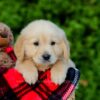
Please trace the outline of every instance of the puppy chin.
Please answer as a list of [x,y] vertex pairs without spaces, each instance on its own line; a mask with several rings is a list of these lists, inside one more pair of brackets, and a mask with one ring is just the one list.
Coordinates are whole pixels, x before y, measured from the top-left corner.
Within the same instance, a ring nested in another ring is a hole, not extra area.
[[39,71],[44,71],[52,67],[53,64],[55,64],[56,60],[50,61],[41,61],[37,59],[33,59],[36,66]]
[[36,66],[39,71],[44,71],[50,68],[51,66],[48,64],[42,64],[36,63]]
[[36,65],[42,67],[47,67],[51,65],[49,62],[44,62],[46,63],[40,62],[35,62]]

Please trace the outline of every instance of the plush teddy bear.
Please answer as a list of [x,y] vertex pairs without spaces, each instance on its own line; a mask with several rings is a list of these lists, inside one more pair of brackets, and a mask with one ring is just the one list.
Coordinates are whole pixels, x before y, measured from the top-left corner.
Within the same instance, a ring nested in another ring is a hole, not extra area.
[[0,67],[4,67],[4,66],[8,68],[11,67],[13,67],[15,65],[15,61],[13,61],[13,60],[9,55],[8,53],[12,51],[12,48],[11,47],[13,46],[13,42],[14,40],[12,32],[10,28],[5,24],[0,22]]

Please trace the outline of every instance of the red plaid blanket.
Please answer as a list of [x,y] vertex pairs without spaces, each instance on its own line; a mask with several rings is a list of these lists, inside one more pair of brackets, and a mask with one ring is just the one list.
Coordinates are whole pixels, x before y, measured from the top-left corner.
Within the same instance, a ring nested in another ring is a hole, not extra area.
[[19,73],[13,68],[8,69],[4,67],[0,67],[0,100],[66,100],[74,90],[78,82],[80,74],[78,69],[73,68],[69,68],[65,82],[61,85],[60,86],[56,84],[53,83],[50,78],[50,70],[47,70],[44,74],[43,72],[39,72],[39,78],[35,85],[30,85],[26,83],[25,82],[21,74]]

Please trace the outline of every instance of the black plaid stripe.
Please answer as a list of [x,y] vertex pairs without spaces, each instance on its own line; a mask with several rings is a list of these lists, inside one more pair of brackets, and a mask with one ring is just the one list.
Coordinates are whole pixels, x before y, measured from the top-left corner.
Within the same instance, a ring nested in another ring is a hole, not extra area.
[[50,95],[48,91],[47,90],[43,88],[39,85],[38,89],[42,92],[47,96]]
[[[47,100],[47,99],[50,95],[52,93],[47,86],[43,83],[40,84],[42,85],[40,85],[36,88],[34,90],[41,98],[43,100]],[[44,95],[42,95],[43,92]],[[43,87],[43,88],[42,89],[42,87]],[[37,90],[37,88],[38,88],[38,89]],[[47,91],[48,90],[50,91]],[[42,93],[41,94],[41,92],[42,92]]]
[[[37,94],[43,98],[45,98],[40,94],[41,93],[37,91],[36,88],[39,87],[40,84],[41,84],[42,80],[43,79],[39,80],[38,80],[36,84],[30,86],[32,87],[30,88],[29,89],[30,85],[28,85],[28,84],[24,82],[19,85],[18,87],[14,88],[15,93],[20,100],[24,95],[25,95],[32,90],[36,92]],[[24,86],[25,85],[27,86]],[[22,87],[23,86],[25,87]],[[39,88],[39,89],[40,89],[41,88]]]
[[43,79],[39,79],[41,80],[38,80],[35,84],[31,86],[32,90],[36,92],[41,98],[41,99],[45,100],[46,98],[40,93],[41,92],[36,89],[38,87],[39,89],[39,85],[42,83]]
[[27,94],[27,93],[31,91],[31,89],[29,85],[24,82],[22,83],[17,87],[13,89],[18,98],[21,99],[22,97],[23,96]]
[[[38,80],[36,84],[32,86],[32,90],[36,92],[41,98],[43,100],[47,100],[47,96],[48,98],[52,93],[52,91],[46,86],[47,85],[43,83],[43,79],[44,81],[47,77],[48,76],[44,75],[45,74],[41,72],[40,75],[41,73],[42,78]],[[43,92],[44,95],[42,95]],[[41,94],[41,92],[42,92],[42,93]]]
[[49,95],[48,96],[53,92],[43,83],[42,84],[42,85],[45,89],[46,91]]
[[18,99],[16,95],[10,87],[9,85],[3,76],[0,76],[0,100],[18,100]]
[[70,85],[70,81],[66,80],[63,84],[58,87],[52,94],[52,95],[49,96],[49,100],[61,100],[63,95],[69,87]]
[[34,91],[40,96],[42,100],[48,100],[40,93],[41,92],[35,89]]
[[57,94],[61,96],[63,96],[63,95],[68,89],[71,83],[68,79],[67,81],[63,82],[66,84],[62,84],[56,91],[56,95]]

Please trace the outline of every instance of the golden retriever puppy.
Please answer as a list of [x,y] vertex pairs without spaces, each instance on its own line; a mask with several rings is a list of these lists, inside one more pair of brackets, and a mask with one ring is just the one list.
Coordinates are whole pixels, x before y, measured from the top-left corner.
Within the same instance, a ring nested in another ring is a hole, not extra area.
[[66,77],[66,74],[69,67],[75,67],[74,63],[70,60],[70,51],[68,42],[65,35],[64,31],[54,24],[52,22],[44,20],[37,20],[32,22],[24,28],[21,32],[21,33],[18,38],[15,44],[15,48],[14,48],[16,56],[17,56],[17,60],[15,68],[22,74],[26,82],[30,84],[34,84],[37,81],[38,77],[38,70],[43,71],[48,70],[46,69],[51,68],[50,73],[51,71],[51,80],[55,83],[59,84],[63,83]]

